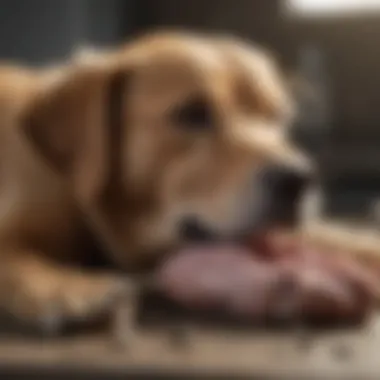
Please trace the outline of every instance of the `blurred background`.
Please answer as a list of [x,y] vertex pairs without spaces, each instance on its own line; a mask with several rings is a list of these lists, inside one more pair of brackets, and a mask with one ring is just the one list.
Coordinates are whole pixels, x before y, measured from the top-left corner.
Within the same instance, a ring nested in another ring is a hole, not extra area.
[[0,0],[0,58],[14,60],[33,65],[39,65],[58,62],[71,54],[78,46],[87,45],[98,47],[115,45],[147,30],[163,27],[174,27],[230,33],[255,41],[274,51],[286,71],[296,73],[306,78],[314,88],[313,96],[300,96],[301,115],[294,129],[294,137],[307,147],[320,163],[326,213],[355,218],[368,216],[372,205],[380,195],[380,50],[378,42],[380,37],[380,0],[160,0]]

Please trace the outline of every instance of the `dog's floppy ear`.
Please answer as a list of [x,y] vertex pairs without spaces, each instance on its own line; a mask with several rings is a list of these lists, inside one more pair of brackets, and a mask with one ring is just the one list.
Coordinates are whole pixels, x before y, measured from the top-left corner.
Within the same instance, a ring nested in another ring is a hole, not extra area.
[[65,177],[73,187],[76,196],[87,202],[92,201],[101,190],[110,175],[113,157],[118,147],[114,144],[121,144],[121,137],[125,96],[125,87],[128,74],[125,70],[84,66],[73,69],[36,97],[27,108],[22,120],[21,127],[33,146],[51,166]]

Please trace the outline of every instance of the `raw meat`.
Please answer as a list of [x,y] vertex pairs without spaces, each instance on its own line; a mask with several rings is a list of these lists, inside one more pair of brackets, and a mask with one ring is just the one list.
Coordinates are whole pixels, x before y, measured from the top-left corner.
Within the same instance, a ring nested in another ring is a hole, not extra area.
[[304,246],[296,240],[279,234],[273,234],[254,239],[248,247],[230,244],[216,245],[200,245],[187,248],[171,256],[157,271],[156,280],[161,291],[172,300],[190,309],[218,311],[238,317],[250,318],[253,322],[262,322],[272,319],[286,318],[309,321],[322,320],[333,322],[362,322],[375,305],[378,280],[374,273],[346,256],[341,257]]

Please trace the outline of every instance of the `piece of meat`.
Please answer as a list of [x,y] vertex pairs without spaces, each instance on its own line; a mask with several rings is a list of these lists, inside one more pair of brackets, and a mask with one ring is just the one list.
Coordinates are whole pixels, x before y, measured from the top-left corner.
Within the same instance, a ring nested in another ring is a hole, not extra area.
[[[195,307],[205,309],[218,308],[227,311],[242,311],[251,308],[253,313],[264,313],[266,307],[263,303],[268,293],[278,279],[276,268],[263,261],[256,259],[244,248],[229,246],[199,247],[200,246],[187,249],[170,258],[160,269],[157,274],[158,284],[165,294],[186,306]],[[252,293],[251,289],[257,289]]]
[[322,253],[314,249],[306,249],[301,243],[280,237],[271,241],[269,235],[254,244],[260,252],[241,246],[230,245],[196,246],[185,249],[170,257],[156,272],[156,281],[161,291],[168,297],[182,305],[192,309],[210,311],[219,311],[233,316],[249,318],[256,322],[272,319],[292,318],[309,320],[320,319],[333,322],[361,322],[373,308],[376,294],[377,279],[372,273],[353,261]]

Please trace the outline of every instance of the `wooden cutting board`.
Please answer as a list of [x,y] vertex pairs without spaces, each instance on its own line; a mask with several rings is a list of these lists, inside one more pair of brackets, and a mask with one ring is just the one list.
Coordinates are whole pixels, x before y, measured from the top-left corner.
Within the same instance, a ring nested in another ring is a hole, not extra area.
[[112,338],[112,334],[100,334],[53,340],[30,340],[10,338],[3,338],[0,343],[0,375],[37,372],[41,374],[47,371],[91,374],[97,373],[109,379],[113,376],[127,378],[138,378],[143,375],[150,379],[159,378],[179,378],[187,374],[211,375],[215,379],[223,374],[229,379],[242,377],[251,378],[294,378],[301,375],[344,378],[363,375],[380,379],[380,317],[376,316],[365,327],[355,330],[312,333],[305,331],[280,332],[276,333],[267,331],[252,332],[242,331],[223,331],[215,329],[189,326],[187,330],[187,345],[173,339],[173,335],[163,329],[155,330],[136,330],[132,340],[128,346],[124,346]]

